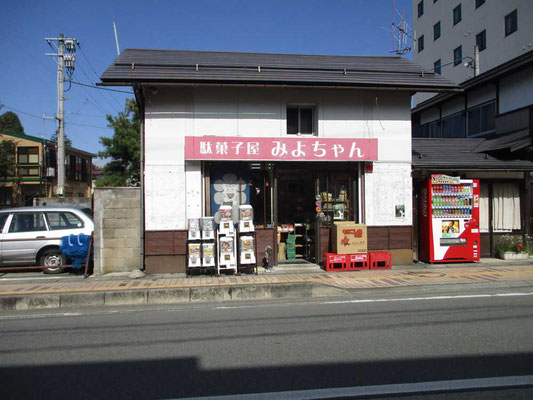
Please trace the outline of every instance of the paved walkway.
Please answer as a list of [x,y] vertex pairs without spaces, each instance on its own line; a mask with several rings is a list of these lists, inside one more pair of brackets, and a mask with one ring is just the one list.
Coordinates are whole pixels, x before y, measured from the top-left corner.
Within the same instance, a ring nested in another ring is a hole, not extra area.
[[91,277],[87,279],[77,278],[73,280],[66,279],[21,281],[5,280],[0,281],[0,295],[14,295],[120,291],[204,287],[218,287],[260,285],[275,285],[297,283],[317,283],[342,289],[364,289],[432,285],[467,284],[521,281],[530,281],[533,285],[533,265],[500,265],[489,266],[485,263],[479,264],[453,267],[449,265],[428,268],[406,267],[389,270],[374,270],[339,272],[325,272],[318,270],[310,272],[211,277],[207,276],[196,276],[192,278],[164,276],[153,277],[149,276],[136,280],[120,277]]

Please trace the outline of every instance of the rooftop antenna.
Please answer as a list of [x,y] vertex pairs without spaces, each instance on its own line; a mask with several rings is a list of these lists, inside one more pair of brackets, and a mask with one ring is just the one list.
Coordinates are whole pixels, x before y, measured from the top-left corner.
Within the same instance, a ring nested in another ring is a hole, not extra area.
[[416,42],[416,33],[413,33],[412,28],[408,24],[405,19],[405,15],[403,11],[401,13],[396,9],[395,0],[393,2],[392,27],[393,49],[391,52],[401,56],[411,52]]
[[118,57],[120,54],[120,52],[118,38],[117,30],[115,21],[113,21],[113,25],[115,38],[117,53]]

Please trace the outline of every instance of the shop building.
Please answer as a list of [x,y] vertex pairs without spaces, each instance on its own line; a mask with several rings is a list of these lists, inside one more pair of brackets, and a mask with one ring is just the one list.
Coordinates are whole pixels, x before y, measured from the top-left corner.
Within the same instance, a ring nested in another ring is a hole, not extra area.
[[[417,38],[413,55],[414,62],[430,70],[440,74],[451,81],[460,84],[474,77],[477,73],[482,74],[532,50],[533,26],[529,22],[533,16],[533,2],[525,0],[490,1],[482,0],[454,1],[412,0],[413,20],[413,28]],[[413,99],[415,106],[435,94],[419,93]]]
[[[479,221],[481,238],[480,248],[482,257],[495,257],[498,242],[503,235],[523,236],[532,232],[533,224],[532,178],[533,165],[530,152],[533,134],[533,51],[529,51],[460,84],[461,91],[457,93],[439,94],[415,107],[412,112],[413,130],[413,181],[415,198],[419,192],[420,185],[433,174],[444,174],[469,179],[480,179]],[[414,212],[414,220],[417,227],[418,212]],[[421,239],[415,235],[415,249]]]
[[253,205],[258,260],[262,260],[266,246],[274,248],[275,262],[283,262],[282,245],[284,232],[300,230],[303,240],[299,258],[312,262],[320,260],[321,254],[330,250],[330,230],[333,222],[347,220],[368,225],[368,250],[389,250],[395,263],[412,262],[413,246],[411,155],[411,96],[418,91],[449,92],[458,90],[456,85],[433,73],[425,73],[411,61],[398,57],[322,56],[126,49],[101,76],[102,84],[111,86],[132,85],[141,111],[143,249],[146,269],[150,272],[182,272],[185,261],[188,219],[216,215],[220,205]]

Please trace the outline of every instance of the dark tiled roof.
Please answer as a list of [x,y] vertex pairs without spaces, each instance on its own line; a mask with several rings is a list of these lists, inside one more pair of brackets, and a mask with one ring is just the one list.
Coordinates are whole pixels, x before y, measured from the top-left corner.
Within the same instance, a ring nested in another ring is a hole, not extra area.
[[477,139],[449,138],[439,139],[417,138],[413,138],[412,143],[412,163],[414,168],[481,169],[506,170],[533,170],[533,162],[525,160],[502,160],[479,150],[490,148],[495,151],[492,141],[497,140]]
[[166,83],[200,83],[275,84],[329,86],[374,87],[425,91],[450,91],[457,90],[458,86],[434,73],[423,72],[423,68],[404,58],[393,56],[344,56],[219,52],[169,50],[125,49],[101,76],[103,85],[128,85],[135,82]]
[[510,149],[510,151],[515,151],[531,145],[531,138],[529,132],[529,128],[512,133],[504,135],[490,140],[485,140],[475,151],[481,152],[492,151],[504,149]]

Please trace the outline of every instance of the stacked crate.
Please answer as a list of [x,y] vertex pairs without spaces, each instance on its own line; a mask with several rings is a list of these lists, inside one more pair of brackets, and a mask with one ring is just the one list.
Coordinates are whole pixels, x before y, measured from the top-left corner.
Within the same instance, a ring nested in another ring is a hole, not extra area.
[[292,234],[287,235],[286,246],[287,259],[290,260],[294,260],[296,257],[296,235]]

